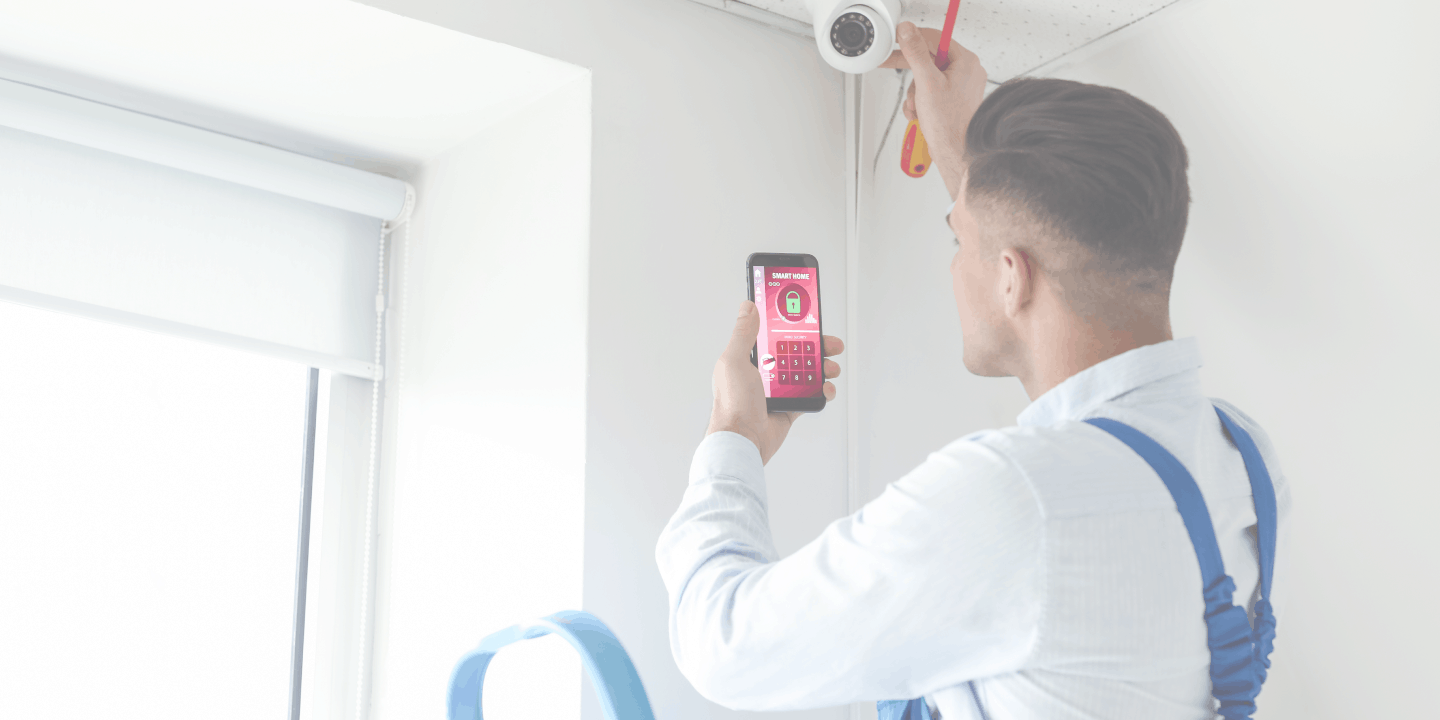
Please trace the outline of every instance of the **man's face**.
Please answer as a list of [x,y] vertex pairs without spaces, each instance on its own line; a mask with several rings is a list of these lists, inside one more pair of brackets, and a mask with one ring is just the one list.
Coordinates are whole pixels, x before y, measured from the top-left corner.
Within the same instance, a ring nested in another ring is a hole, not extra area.
[[1011,374],[1005,370],[1005,355],[1010,335],[998,286],[1000,271],[996,249],[987,247],[981,236],[979,222],[967,204],[965,184],[963,180],[956,203],[949,217],[949,224],[959,245],[950,265],[956,302],[962,327],[964,364],[970,372],[983,376],[1003,376]]

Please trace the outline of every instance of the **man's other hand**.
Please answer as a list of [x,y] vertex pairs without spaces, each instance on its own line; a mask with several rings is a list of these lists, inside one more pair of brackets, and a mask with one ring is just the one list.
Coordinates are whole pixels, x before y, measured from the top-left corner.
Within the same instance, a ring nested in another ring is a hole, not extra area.
[[[767,463],[784,441],[792,424],[802,413],[768,413],[762,378],[757,368],[750,360],[750,354],[756,343],[759,330],[759,314],[754,303],[748,300],[742,303],[729,343],[715,366],[713,378],[714,398],[711,418],[706,434],[722,431],[734,432],[752,440],[760,451],[762,462]],[[836,387],[827,380],[840,374],[839,364],[826,358],[822,363],[825,381],[822,390],[828,403],[836,397]],[[827,358],[843,352],[843,342],[834,336],[823,336],[822,353]]]
[[918,120],[933,159],[940,170],[953,198],[958,191],[963,171],[966,132],[971,119],[984,98],[987,74],[975,54],[952,40],[949,51],[949,65],[943,72],[935,66],[935,57],[940,38],[939,30],[917,28],[912,22],[901,22],[896,35],[901,49],[884,63],[882,67],[911,68],[914,77],[903,108],[907,120]]

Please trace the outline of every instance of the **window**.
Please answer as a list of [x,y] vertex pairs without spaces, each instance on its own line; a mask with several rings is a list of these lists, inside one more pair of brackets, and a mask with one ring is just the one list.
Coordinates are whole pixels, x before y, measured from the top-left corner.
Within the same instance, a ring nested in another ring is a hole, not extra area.
[[302,365],[116,325],[0,302],[0,608],[0,715],[34,719],[75,717],[96,712],[119,718],[280,718],[288,715],[308,369]]

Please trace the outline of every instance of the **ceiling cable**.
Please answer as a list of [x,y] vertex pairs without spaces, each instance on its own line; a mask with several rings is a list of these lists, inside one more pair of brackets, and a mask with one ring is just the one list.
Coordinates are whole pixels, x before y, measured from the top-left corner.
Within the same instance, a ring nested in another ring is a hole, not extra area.
[[883,152],[890,133],[903,104],[906,88],[906,70],[896,68],[895,72],[899,83],[899,88],[894,108],[877,147],[874,159],[872,163],[872,176],[877,172],[879,157]]

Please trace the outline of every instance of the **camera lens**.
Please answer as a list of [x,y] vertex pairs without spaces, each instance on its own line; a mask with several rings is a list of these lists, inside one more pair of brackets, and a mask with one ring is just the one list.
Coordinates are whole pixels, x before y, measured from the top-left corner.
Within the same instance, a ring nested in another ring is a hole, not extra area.
[[847,12],[838,17],[831,26],[831,37],[832,47],[840,54],[847,57],[856,57],[867,51],[874,44],[875,34],[874,27],[869,18],[859,12]]

